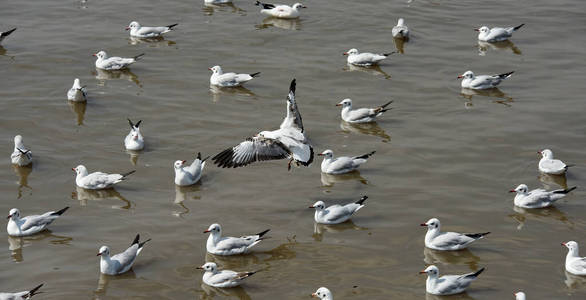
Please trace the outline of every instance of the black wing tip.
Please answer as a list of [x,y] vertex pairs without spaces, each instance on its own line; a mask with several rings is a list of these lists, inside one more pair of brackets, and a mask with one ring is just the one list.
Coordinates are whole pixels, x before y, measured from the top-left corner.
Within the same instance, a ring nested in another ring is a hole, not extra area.
[[393,51],[388,53],[382,53],[384,54],[382,55],[387,57],[398,52],[394,51]]
[[137,234],[134,239],[132,243],[131,242],[131,246],[135,244],[139,244],[140,236],[140,234]]
[[252,76],[250,77],[254,77],[259,75],[260,74],[262,73],[260,72],[256,72],[248,75]]
[[363,205],[363,204],[368,198],[368,196],[364,195],[366,196],[362,196],[360,200],[356,201],[355,204]]
[[389,105],[395,101],[393,100],[391,100],[386,103],[380,106],[380,107],[384,109],[385,108]]
[[572,187],[568,189],[559,190],[553,191],[553,193],[558,194],[567,194],[572,191],[576,189],[577,187],[578,186],[573,186],[575,187]]
[[470,276],[477,277],[485,270],[485,267],[482,267],[482,268],[470,275]]
[[140,53],[142,54],[139,54],[133,57],[133,59],[137,60],[146,54],[144,53]]
[[35,295],[40,288],[45,284],[43,283],[41,283],[41,284],[30,290],[28,296],[29,298]]
[[290,92],[295,93],[296,89],[296,80],[295,78],[291,81],[290,86]]
[[136,170],[134,170],[121,174],[123,178],[124,179],[126,179],[124,178],[136,172]]
[[497,75],[501,78],[506,78],[510,77],[514,72],[515,74],[515,71],[510,71],[512,72],[509,72]]
[[131,120],[132,119],[127,118],[128,121],[130,126],[131,126],[132,130],[133,129],[135,125],[134,124]]
[[1,36],[4,37],[8,36],[9,35],[14,32],[17,28],[14,28],[5,32],[2,32]]
[[259,271],[249,271],[251,272],[247,272],[245,273],[247,277],[251,276],[257,273]]
[[519,29],[525,25],[525,23],[523,23],[513,28],[513,31],[515,31]]
[[268,230],[265,230],[255,235],[258,235],[259,237],[263,237],[263,235],[265,235],[268,231],[269,233],[270,229],[266,229]]
[[139,249],[143,247],[146,243],[152,240],[151,238],[150,238],[146,240],[142,242],[141,242],[138,244],[139,248]]
[[355,158],[359,159],[363,158],[361,159],[368,159],[368,158],[376,153],[376,151],[372,151],[372,152],[359,156],[355,157]]
[[171,29],[179,24],[180,23],[176,23],[174,24],[173,24],[166,26],[170,29]]
[[52,215],[61,215],[71,207],[67,206],[66,207],[58,211],[53,213]]
[[142,121],[143,120],[139,120],[135,125],[135,126],[137,129],[140,125]]
[[482,233],[478,233],[468,234],[463,234],[469,237],[474,239],[478,239],[482,238],[487,235],[491,233],[492,232],[486,232]]

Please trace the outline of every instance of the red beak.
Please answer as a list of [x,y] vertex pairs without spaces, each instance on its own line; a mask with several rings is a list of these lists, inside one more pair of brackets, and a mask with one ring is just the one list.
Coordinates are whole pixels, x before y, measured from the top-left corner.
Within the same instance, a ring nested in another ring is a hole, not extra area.
[[460,79],[464,77],[462,75],[458,75],[457,78]]
[[511,190],[509,191],[510,193],[517,192],[515,190]]
[[210,231],[209,230],[205,230],[205,231],[202,232],[204,233],[209,233]]
[[320,156],[324,156],[324,154],[320,153],[316,155]]
[[473,30],[479,32],[479,30],[480,29],[476,28]]
[[342,106],[342,104],[339,104],[339,103],[334,106]]
[[425,223],[421,223],[420,226],[427,226],[427,224]]
[[95,256],[101,256],[101,253],[99,253]]
[[311,296],[312,297],[317,297],[317,294],[316,293],[312,293]]
[[71,169],[74,171],[76,171],[76,169],[74,168]]
[[564,242],[562,242],[561,245],[566,246],[566,243]]
[[307,208],[316,208],[314,206],[310,206]]
[[348,55],[348,53],[346,52],[344,52],[343,55]]
[[537,154],[541,154],[541,151],[537,151]]
[[91,55],[96,57],[97,55],[98,54],[93,54]]
[[129,30],[130,28],[131,27],[126,27],[125,30]]
[[10,219],[12,215],[8,215],[6,219]]
[[213,68],[209,68],[207,69],[211,71],[212,69]]
[[182,164],[185,164],[186,162],[186,160],[182,160]]
[[426,274],[426,272],[424,271],[420,271],[419,274]]
[[203,269],[203,267],[202,266],[198,266],[198,267],[195,268],[197,269]]

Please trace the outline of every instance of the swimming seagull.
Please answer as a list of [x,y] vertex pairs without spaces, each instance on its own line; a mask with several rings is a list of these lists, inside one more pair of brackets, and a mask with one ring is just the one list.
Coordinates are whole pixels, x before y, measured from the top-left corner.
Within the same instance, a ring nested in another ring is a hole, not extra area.
[[392,36],[395,38],[408,38],[409,36],[409,31],[408,27],[404,24],[404,19],[399,17],[397,25],[392,28]]
[[314,219],[316,223],[325,224],[329,225],[342,223],[350,219],[352,215],[363,207],[364,207],[364,202],[368,197],[364,195],[361,199],[353,203],[350,203],[343,206],[339,205],[333,205],[326,208],[324,201],[318,201],[308,208],[314,208],[315,210]]
[[335,106],[342,106],[341,115],[343,120],[349,123],[363,123],[372,122],[376,120],[374,119],[390,109],[385,108],[394,101],[390,101],[382,105],[375,108],[361,108],[352,110],[352,99],[345,99],[340,102]]
[[110,256],[110,248],[107,246],[102,246],[99,250],[97,256],[100,256],[100,272],[104,274],[111,275],[118,275],[127,272],[133,265],[135,261],[137,256],[141,253],[144,245],[152,239],[141,242],[139,242],[140,238],[140,234],[137,234],[130,247],[125,250],[124,252]]
[[513,32],[517,30],[526,24],[522,24],[515,27],[509,27],[505,28],[495,27],[490,30],[487,26],[483,26],[474,30],[479,32],[478,37],[478,41],[489,42],[497,42],[506,40],[511,37]]
[[14,138],[14,147],[13,152],[11,155],[11,160],[12,164],[15,164],[19,166],[26,166],[32,163],[32,152],[25,147],[22,141],[22,136],[17,134]]
[[421,274],[427,274],[428,277],[426,281],[426,289],[427,293],[435,295],[451,295],[464,292],[477,277],[483,272],[485,268],[482,268],[476,272],[459,275],[446,275],[439,277],[439,269],[435,265],[431,265],[424,270],[419,272]]
[[235,255],[248,253],[250,249],[264,239],[263,237],[270,229],[266,230],[254,235],[238,237],[222,237],[222,232],[220,224],[213,224],[203,233],[211,233],[207,240],[206,246],[207,252],[217,255]]
[[325,287],[320,287],[316,292],[311,294],[312,297],[319,298],[323,300],[333,300],[333,296],[329,289],[328,289]]
[[73,86],[68,90],[67,94],[67,98],[69,101],[80,102],[86,102],[87,100],[86,96],[86,91],[85,86],[81,86],[79,78],[75,78],[74,81]]
[[126,179],[126,177],[135,172],[135,170],[126,173],[120,174],[109,174],[101,172],[96,172],[89,174],[87,168],[83,165],[79,165],[71,169],[76,172],[76,182],[77,186],[86,189],[95,190],[100,189],[104,189],[109,188],[122,181]]
[[569,242],[561,243],[562,245],[568,248],[568,251],[565,262],[565,267],[566,271],[572,274],[582,276],[586,275],[586,257],[579,257],[579,247],[577,242],[573,241],[567,241]]
[[560,175],[565,173],[569,167],[574,165],[567,165],[560,160],[554,158],[553,152],[549,149],[544,149],[544,150],[536,152],[542,155],[542,157],[539,162],[538,167],[541,172],[547,174],[556,175]]
[[162,34],[172,31],[174,27],[178,25],[178,23],[166,26],[156,27],[151,27],[141,26],[137,21],[132,21],[126,28],[126,30],[130,30],[130,36],[134,37],[145,38],[153,38],[162,36]]
[[14,28],[5,32],[0,32],[0,44],[4,39],[6,37],[15,31],[18,28]]
[[578,187],[574,187],[567,189],[558,189],[550,191],[547,191],[543,189],[535,189],[529,192],[527,185],[521,183],[518,187],[513,190],[510,190],[511,193],[515,192],[514,205],[525,208],[542,208],[550,206],[555,202],[560,199],[566,196],[570,192]]
[[144,53],[135,56],[131,58],[112,57],[108,57],[107,53],[104,51],[100,51],[97,53],[93,54],[93,56],[97,57],[95,64],[96,68],[106,70],[119,70],[127,68],[130,65],[136,62],[140,57],[144,55]]
[[333,151],[328,149],[317,155],[320,156],[325,156],[321,164],[321,172],[328,174],[334,174],[334,175],[347,173],[351,172],[355,170],[361,165],[367,162],[368,158],[373,155],[376,151],[371,152],[360,156],[350,157],[345,156],[334,158]]
[[203,277],[203,282],[208,285],[213,287],[222,288],[229,288],[239,286],[243,280],[251,276],[257,272],[237,272],[229,270],[223,270],[219,271],[216,264],[212,262],[207,262],[202,266],[196,268],[199,269],[205,270]]
[[230,167],[234,168],[244,166],[257,161],[284,159],[289,158],[288,169],[292,168],[290,163],[294,162],[298,165],[308,166],[312,163],[314,155],[313,149],[305,135],[302,119],[298,109],[295,97],[296,80],[294,78],[291,82],[289,92],[287,99],[287,115],[281,124],[279,129],[272,131],[262,131],[255,136],[247,139],[236,146],[227,149],[221,152],[212,158],[215,164],[223,168]]
[[472,234],[468,233],[445,232],[441,232],[441,226],[440,222],[437,218],[433,218],[424,223],[420,224],[420,226],[426,226],[428,230],[425,236],[425,246],[431,249],[443,251],[455,250],[459,250],[467,248],[472,243],[482,238],[491,232],[477,233]]
[[264,15],[278,18],[287,19],[292,19],[300,17],[300,8],[308,8],[300,3],[296,3],[292,6],[286,5],[276,5],[267,3],[263,3],[259,1],[256,1],[255,5],[264,7],[260,12]]
[[240,86],[245,83],[251,80],[256,76],[260,74],[260,72],[249,74],[237,74],[232,72],[228,73],[224,73],[220,66],[215,66],[207,68],[213,72],[210,78],[210,84],[213,85],[223,87],[235,87]]
[[463,74],[458,76],[457,78],[462,79],[461,84],[461,88],[478,89],[488,89],[493,88],[500,84],[502,80],[509,78],[514,72],[514,71],[509,72],[501,74],[493,75],[481,75],[475,76],[472,71],[467,71]]
[[186,166],[186,160],[179,160],[175,161],[174,165],[175,175],[175,184],[179,186],[187,186],[192,185],[198,182],[202,175],[203,170],[205,166],[205,162],[209,157],[209,156],[202,160],[201,153],[198,152],[197,157],[192,163],[191,165]]
[[390,54],[396,53],[395,51],[388,53],[377,54],[365,52],[366,53],[359,53],[358,49],[353,48],[342,54],[347,56],[347,63],[350,64],[360,66],[370,66],[378,64],[381,61],[387,58]]
[[144,148],[144,139],[140,131],[139,127],[142,121],[143,120],[139,120],[135,125],[129,118],[128,121],[131,128],[129,133],[128,134],[125,138],[124,143],[126,149],[128,150],[132,150],[136,151],[141,150]]
[[232,3],[232,0],[204,0],[204,3],[207,4],[221,4]]
[[518,292],[514,294],[516,298],[514,299],[519,300],[526,300],[526,296],[524,292]]
[[28,291],[25,291],[13,293],[4,293],[0,292],[0,300],[21,300],[30,299],[35,295],[40,293],[42,293],[37,291],[45,284],[41,284]]
[[7,218],[9,220],[7,226],[7,231],[8,235],[17,237],[22,236],[27,236],[35,234],[44,230],[56,219],[60,217],[69,207],[66,207],[58,211],[52,211],[45,213],[41,215],[34,215],[26,216],[21,218],[19,210],[15,208],[11,209]]

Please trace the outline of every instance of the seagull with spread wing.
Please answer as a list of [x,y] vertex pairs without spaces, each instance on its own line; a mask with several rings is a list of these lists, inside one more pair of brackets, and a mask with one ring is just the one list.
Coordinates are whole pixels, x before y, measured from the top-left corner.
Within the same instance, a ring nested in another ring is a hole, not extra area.
[[288,169],[292,168],[290,163],[294,162],[298,165],[308,166],[312,163],[314,156],[313,149],[305,135],[302,119],[297,106],[295,98],[296,81],[294,78],[290,85],[290,90],[287,99],[287,115],[281,124],[279,129],[272,131],[262,131],[255,136],[247,139],[236,146],[227,149],[221,152],[212,158],[213,162],[220,167],[225,168],[234,168],[244,166],[257,161],[284,159],[289,158]]

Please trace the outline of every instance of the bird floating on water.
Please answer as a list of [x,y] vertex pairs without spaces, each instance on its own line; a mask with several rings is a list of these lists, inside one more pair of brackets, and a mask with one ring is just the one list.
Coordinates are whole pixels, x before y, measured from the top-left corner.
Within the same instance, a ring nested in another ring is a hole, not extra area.
[[17,237],[24,236],[29,236],[35,234],[44,230],[55,220],[60,217],[63,213],[69,209],[69,207],[66,207],[58,211],[50,211],[41,215],[34,215],[26,216],[21,218],[19,210],[15,208],[11,209],[7,218],[9,220],[7,226],[7,231],[8,235]]
[[373,108],[364,108],[352,109],[352,99],[345,99],[340,102],[335,106],[342,106],[341,115],[343,120],[349,123],[363,123],[374,122],[376,118],[380,116],[385,112],[392,108],[387,109],[386,107],[394,101],[390,101],[380,106]]
[[178,23],[166,26],[154,27],[150,27],[142,26],[138,22],[132,21],[126,28],[126,30],[130,30],[130,36],[134,37],[145,38],[154,38],[162,36],[165,33],[172,31],[174,27],[178,25]]
[[110,256],[110,248],[107,246],[102,246],[99,250],[97,256],[100,256],[100,271],[102,274],[113,275],[118,275],[129,271],[132,267],[137,257],[141,252],[145,244],[152,239],[145,240],[147,241],[140,242],[140,236],[141,235],[137,234],[130,247],[125,250],[124,252]]
[[286,5],[279,5],[259,2],[261,1],[256,1],[255,5],[263,7],[260,12],[264,15],[272,17],[280,18],[285,19],[294,19],[299,17],[300,13],[299,9],[307,7],[300,3],[296,3],[292,6]]
[[373,155],[376,151],[371,152],[360,156],[351,157],[343,156],[334,158],[333,150],[328,149],[317,155],[320,156],[325,156],[321,164],[321,172],[334,175],[347,173],[351,172],[355,170],[361,165],[367,162],[368,158]]
[[467,71],[463,74],[458,76],[457,79],[462,79],[461,84],[461,88],[476,89],[487,89],[494,88],[500,84],[503,80],[508,78],[515,72],[513,71],[501,74],[493,75],[481,75],[475,76],[472,71]]
[[478,37],[478,41],[489,42],[496,42],[503,41],[509,39],[515,31],[516,31],[520,28],[526,24],[522,24],[514,27],[509,27],[505,28],[497,27],[490,28],[486,26],[483,26],[474,30],[479,32]]
[[131,64],[135,63],[138,59],[144,55],[144,53],[135,56],[131,58],[113,57],[109,57],[105,51],[100,51],[92,55],[97,58],[95,62],[96,68],[106,70],[119,70],[128,68]]

